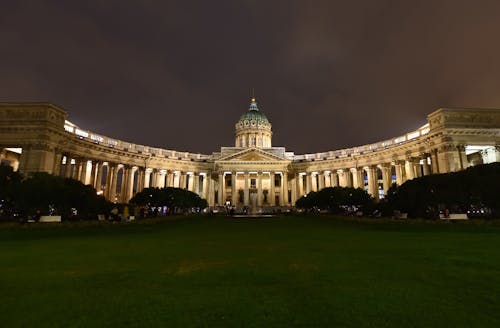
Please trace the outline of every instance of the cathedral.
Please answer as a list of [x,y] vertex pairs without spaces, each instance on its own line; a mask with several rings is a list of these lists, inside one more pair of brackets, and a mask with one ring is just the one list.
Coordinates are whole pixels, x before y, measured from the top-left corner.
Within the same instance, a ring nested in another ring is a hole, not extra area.
[[470,166],[500,161],[500,109],[479,109],[441,108],[428,115],[426,124],[414,131],[380,142],[318,153],[297,154],[272,145],[272,125],[253,97],[248,109],[235,124],[234,146],[221,148],[212,154],[201,154],[164,149],[141,145],[98,134],[70,122],[64,110],[50,103],[0,103],[0,162],[26,174],[42,171],[79,180],[94,187],[97,192],[113,202],[127,203],[134,194],[148,187],[175,187],[187,189],[205,198],[210,206],[290,207],[303,195],[326,187],[346,186],[364,189],[376,199],[383,198],[393,183],[400,185],[407,180],[425,175],[460,171]]

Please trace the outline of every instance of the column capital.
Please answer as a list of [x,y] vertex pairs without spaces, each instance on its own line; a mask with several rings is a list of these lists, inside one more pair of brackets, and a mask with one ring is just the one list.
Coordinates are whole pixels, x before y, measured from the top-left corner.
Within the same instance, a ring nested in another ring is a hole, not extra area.
[[442,153],[443,152],[456,151],[457,147],[456,145],[452,144],[444,144],[439,147],[438,152]]
[[391,163],[382,163],[375,166],[379,168],[382,169],[387,169],[391,167]]

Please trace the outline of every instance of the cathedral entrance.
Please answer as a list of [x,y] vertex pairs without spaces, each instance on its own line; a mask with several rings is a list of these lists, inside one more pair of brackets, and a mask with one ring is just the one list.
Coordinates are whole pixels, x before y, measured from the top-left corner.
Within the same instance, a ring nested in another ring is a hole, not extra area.
[[257,200],[258,196],[257,194],[257,190],[250,190],[249,199],[249,214],[252,215],[258,214],[257,213]]

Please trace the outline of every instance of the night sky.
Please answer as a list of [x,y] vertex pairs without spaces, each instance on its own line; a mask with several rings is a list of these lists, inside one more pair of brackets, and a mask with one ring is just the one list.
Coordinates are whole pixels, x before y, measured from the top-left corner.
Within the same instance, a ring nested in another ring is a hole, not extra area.
[[273,125],[273,146],[282,146],[298,154],[339,149],[379,141],[411,131],[424,124],[426,115],[440,107],[500,107],[500,0],[360,1],[245,1],[241,0],[165,1],[13,1],[1,0],[0,5],[0,101],[50,101],[69,112],[69,120],[83,128],[131,142],[170,149],[209,153],[234,144],[234,124],[247,109],[253,87],[260,106]]

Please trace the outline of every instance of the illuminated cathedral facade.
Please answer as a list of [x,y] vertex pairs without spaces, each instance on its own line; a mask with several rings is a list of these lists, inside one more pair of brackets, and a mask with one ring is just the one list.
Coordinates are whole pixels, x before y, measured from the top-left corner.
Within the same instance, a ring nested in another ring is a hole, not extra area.
[[0,103],[0,161],[25,174],[42,171],[79,180],[94,187],[97,192],[113,202],[126,203],[136,193],[148,187],[175,187],[187,189],[205,198],[210,206],[291,207],[303,195],[326,187],[347,186],[364,189],[376,199],[383,198],[393,183],[400,185],[407,180],[425,175],[458,171],[474,165],[500,161],[500,109],[459,109],[441,108],[429,114],[426,122],[421,128],[387,140],[345,149],[306,154],[297,154],[272,145],[272,125],[264,113],[260,110],[256,100],[252,99],[249,107],[235,124],[235,141],[233,147],[221,147],[219,151],[211,154],[201,154],[164,149],[131,143],[95,133],[71,123],[63,109],[48,103]]

